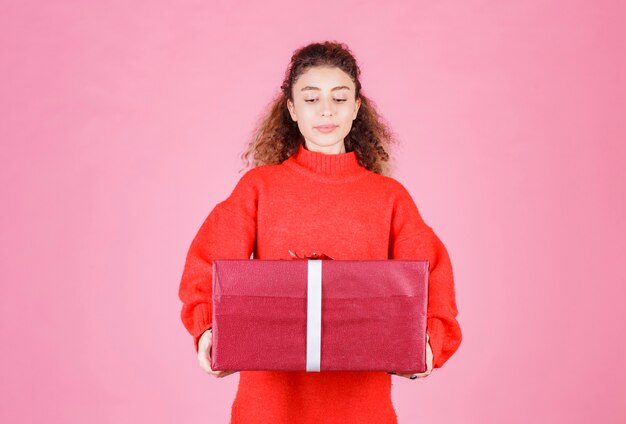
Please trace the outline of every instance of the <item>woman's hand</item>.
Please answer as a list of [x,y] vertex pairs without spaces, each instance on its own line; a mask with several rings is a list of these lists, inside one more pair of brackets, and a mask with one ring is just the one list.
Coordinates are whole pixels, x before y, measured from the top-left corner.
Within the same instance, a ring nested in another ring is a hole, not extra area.
[[433,367],[433,355],[432,350],[429,343],[429,337],[426,333],[426,360],[427,370],[423,373],[418,373],[414,374],[408,373],[392,373],[402,377],[413,379],[426,377],[431,374]]
[[238,371],[213,371],[211,368],[211,359],[212,337],[212,328],[203,333],[199,340],[198,347],[198,357],[199,363],[202,369],[208,373],[218,378],[222,378]]

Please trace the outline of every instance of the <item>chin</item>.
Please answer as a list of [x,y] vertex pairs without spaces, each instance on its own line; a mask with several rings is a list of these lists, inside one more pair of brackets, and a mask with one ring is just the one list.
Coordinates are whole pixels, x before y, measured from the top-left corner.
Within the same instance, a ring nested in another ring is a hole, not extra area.
[[338,137],[335,134],[333,138],[323,138],[315,137],[309,138],[310,141],[315,144],[321,146],[326,146],[324,147],[333,146],[344,142],[345,137],[344,136]]
[[315,140],[311,140],[310,142],[315,145],[322,147],[329,147],[337,145],[342,143],[344,141],[342,140],[331,140],[333,141],[325,140],[319,141]]

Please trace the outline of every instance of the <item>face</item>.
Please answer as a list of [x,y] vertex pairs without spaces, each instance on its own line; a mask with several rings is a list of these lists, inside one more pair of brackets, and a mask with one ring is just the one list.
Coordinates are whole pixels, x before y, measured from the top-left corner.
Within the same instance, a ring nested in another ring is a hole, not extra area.
[[338,68],[320,67],[314,67],[309,69],[299,77],[292,89],[293,102],[288,100],[287,105],[292,119],[297,122],[300,131],[304,137],[307,149],[329,154],[345,153],[344,138],[349,133],[361,103],[360,99],[355,99],[355,86],[349,75]]

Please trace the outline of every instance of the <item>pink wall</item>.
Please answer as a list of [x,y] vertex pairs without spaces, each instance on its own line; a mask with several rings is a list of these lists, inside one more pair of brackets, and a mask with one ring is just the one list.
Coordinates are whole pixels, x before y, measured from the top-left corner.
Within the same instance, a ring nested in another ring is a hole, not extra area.
[[198,366],[191,339],[179,319],[178,285],[188,244],[212,207],[228,195],[239,177],[238,157],[259,112],[276,92],[293,49],[311,41],[334,39],[348,43],[362,64],[364,92],[373,98],[402,140],[403,152],[397,156],[398,178],[410,190],[423,215],[448,247],[454,265],[463,344],[446,365],[424,381],[394,378],[393,397],[401,423],[626,423],[625,271],[626,197],[626,35],[623,25],[626,9],[622,1],[577,1],[333,2],[264,2],[263,8],[232,2],[116,1],[105,2],[1,2],[0,7],[0,138],[2,218],[0,318],[0,423],[227,422],[239,375],[220,380],[205,375]]

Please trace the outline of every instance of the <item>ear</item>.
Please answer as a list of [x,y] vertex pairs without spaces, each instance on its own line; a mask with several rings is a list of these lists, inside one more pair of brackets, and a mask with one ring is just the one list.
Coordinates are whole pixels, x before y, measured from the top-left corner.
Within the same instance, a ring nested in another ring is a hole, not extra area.
[[287,104],[288,110],[290,114],[293,121],[295,122],[297,121],[297,117],[295,113],[295,109],[293,103],[290,99],[287,99]]
[[355,111],[353,116],[353,120],[356,119],[357,115],[358,115],[358,111],[360,107],[361,103],[361,101],[360,97],[356,99],[355,106]]

